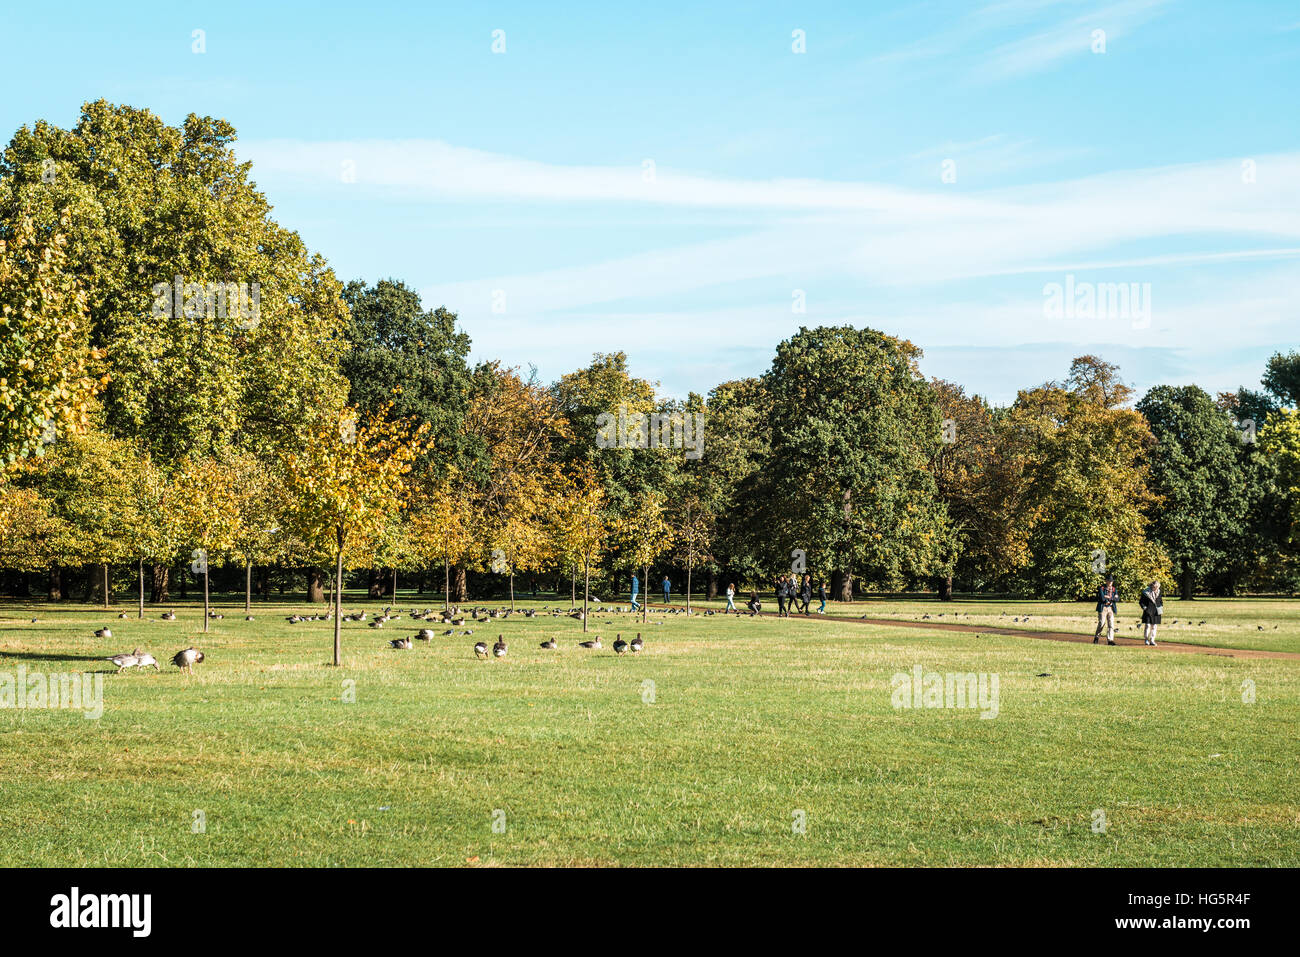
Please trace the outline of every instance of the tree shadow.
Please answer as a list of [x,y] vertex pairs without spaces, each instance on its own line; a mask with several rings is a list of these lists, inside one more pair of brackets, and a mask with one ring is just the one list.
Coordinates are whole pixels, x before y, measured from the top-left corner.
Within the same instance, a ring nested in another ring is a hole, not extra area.
[[48,661],[106,661],[108,656],[98,655],[59,654],[0,651],[0,659],[18,659]]

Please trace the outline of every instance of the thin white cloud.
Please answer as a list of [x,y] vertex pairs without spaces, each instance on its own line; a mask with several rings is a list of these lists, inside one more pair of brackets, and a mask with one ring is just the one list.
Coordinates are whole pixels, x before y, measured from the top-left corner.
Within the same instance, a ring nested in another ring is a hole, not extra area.
[[1103,30],[1107,45],[1131,33],[1135,28],[1159,15],[1167,0],[1126,0],[1075,18],[1033,35],[1001,45],[993,50],[977,72],[989,79],[1000,79],[1041,71],[1066,58],[1092,54],[1092,31]]

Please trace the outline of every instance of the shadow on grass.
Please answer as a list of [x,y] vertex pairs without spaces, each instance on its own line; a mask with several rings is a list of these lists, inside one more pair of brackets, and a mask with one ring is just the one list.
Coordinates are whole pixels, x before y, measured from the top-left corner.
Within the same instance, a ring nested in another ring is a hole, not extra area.
[[106,661],[108,656],[98,655],[59,654],[0,651],[0,659],[16,659],[50,661]]

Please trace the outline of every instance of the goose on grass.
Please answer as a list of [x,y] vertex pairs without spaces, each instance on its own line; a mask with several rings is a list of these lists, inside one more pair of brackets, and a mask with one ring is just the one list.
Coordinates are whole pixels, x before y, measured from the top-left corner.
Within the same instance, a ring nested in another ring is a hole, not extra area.
[[193,674],[193,665],[203,662],[205,658],[204,654],[196,648],[190,647],[178,652],[172,659],[172,663],[186,673]]

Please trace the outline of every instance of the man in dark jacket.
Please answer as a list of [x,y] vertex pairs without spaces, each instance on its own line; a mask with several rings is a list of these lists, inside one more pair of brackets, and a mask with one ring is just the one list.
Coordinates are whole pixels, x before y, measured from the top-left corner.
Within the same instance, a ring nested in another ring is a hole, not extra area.
[[803,580],[802,587],[799,595],[803,613],[807,616],[809,615],[809,607],[812,597],[812,589],[811,580],[809,575],[805,575]]
[[777,579],[775,587],[776,597],[778,604],[778,617],[784,617],[787,613],[787,598],[788,594],[785,576],[783,575]]
[[1098,621],[1093,643],[1098,643],[1104,629],[1107,634],[1107,645],[1114,645],[1115,616],[1117,611],[1117,592],[1112,575],[1108,574],[1104,583],[1097,588],[1097,603]]

